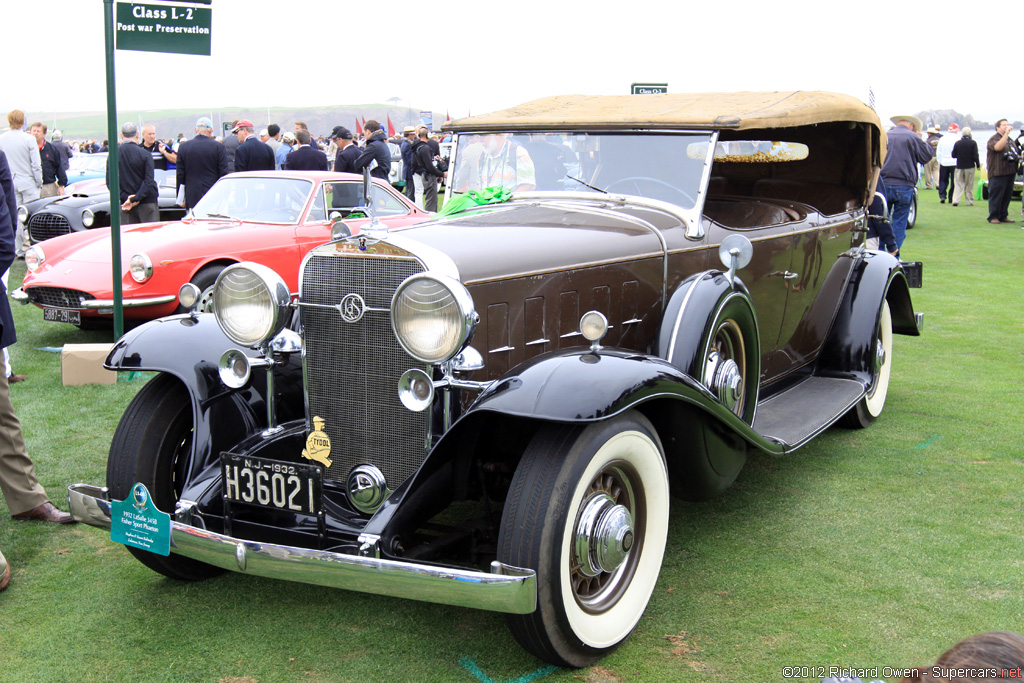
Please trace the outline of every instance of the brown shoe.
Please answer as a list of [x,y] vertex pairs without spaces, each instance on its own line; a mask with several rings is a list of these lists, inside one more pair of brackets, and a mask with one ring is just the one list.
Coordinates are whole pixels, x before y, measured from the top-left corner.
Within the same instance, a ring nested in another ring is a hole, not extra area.
[[991,219],[987,221],[991,224],[999,224],[1002,222],[999,220],[995,219]]
[[50,502],[47,502],[28,511],[15,515],[11,515],[13,519],[21,521],[43,521],[61,524],[69,524],[75,522],[71,514],[63,512],[58,509]]
[[1006,224],[1011,224],[1016,223],[1016,221],[1011,219],[1002,219],[1002,220],[998,222]]
[[8,586],[11,576],[11,567],[9,562],[8,562],[2,575],[0,575],[0,593]]
[[16,383],[24,381],[29,377],[23,374],[13,374],[8,376],[8,383]]

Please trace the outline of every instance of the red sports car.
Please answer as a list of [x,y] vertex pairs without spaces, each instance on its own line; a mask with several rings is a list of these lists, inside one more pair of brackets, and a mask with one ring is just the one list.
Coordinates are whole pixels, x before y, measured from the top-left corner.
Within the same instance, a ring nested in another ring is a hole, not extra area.
[[[359,175],[323,172],[251,172],[226,175],[208,192],[189,215],[179,221],[123,226],[121,236],[123,309],[125,320],[149,320],[176,312],[178,290],[189,281],[202,291],[202,308],[208,310],[213,285],[220,271],[235,262],[254,261],[278,271],[293,292],[298,290],[298,273],[301,260],[310,249],[331,240],[332,218],[340,217],[354,235],[369,223],[363,197],[363,179]],[[110,228],[102,228],[60,236],[36,245],[26,253],[27,274],[21,288],[12,291],[13,299],[42,307],[44,320],[77,324],[113,316],[113,297]],[[388,229],[410,225],[431,217],[384,182],[374,181],[370,193],[376,216]]]

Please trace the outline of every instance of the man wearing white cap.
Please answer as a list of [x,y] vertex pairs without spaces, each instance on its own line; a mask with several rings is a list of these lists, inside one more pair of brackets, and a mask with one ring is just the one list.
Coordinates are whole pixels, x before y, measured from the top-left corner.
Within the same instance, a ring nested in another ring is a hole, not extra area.
[[181,205],[191,209],[219,179],[228,173],[228,158],[224,145],[212,138],[213,124],[209,118],[202,117],[197,120],[195,128],[196,136],[180,145],[177,157],[176,179],[179,198],[185,199]]
[[940,199],[940,203],[953,202],[954,194],[954,178],[956,166],[956,160],[952,154],[953,147],[960,139],[960,131],[957,123],[950,123],[947,129],[947,134],[940,140],[936,149],[936,155],[940,165],[939,172],[939,183],[938,188]]
[[919,174],[918,164],[926,164],[932,155],[928,145],[919,135],[922,125],[921,120],[914,116],[894,116],[890,120],[897,125],[887,132],[887,155],[881,172],[881,176],[886,187],[886,198],[891,214],[892,227],[897,243],[897,247],[901,248],[906,236],[907,220]]

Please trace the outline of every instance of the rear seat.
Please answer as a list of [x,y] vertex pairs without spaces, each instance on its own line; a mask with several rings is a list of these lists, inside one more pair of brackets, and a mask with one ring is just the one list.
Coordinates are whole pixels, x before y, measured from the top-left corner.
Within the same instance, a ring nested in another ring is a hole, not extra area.
[[825,215],[831,215],[854,210],[860,206],[855,193],[851,188],[845,186],[822,183],[803,182],[773,179],[760,179],[753,184],[753,193],[755,197],[785,200],[803,203],[812,206]]
[[784,223],[793,218],[781,207],[768,203],[755,200],[731,199],[708,199],[704,206],[704,215],[720,225],[737,228],[747,228]]

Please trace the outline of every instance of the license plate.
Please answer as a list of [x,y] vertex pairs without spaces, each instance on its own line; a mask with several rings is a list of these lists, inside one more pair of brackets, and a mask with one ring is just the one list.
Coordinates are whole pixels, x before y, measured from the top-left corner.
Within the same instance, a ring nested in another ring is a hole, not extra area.
[[72,324],[77,326],[81,326],[81,313],[78,311],[54,308],[43,308],[43,320],[46,321],[66,323]]
[[292,463],[223,452],[221,460],[225,499],[233,504],[239,503],[315,516],[320,511],[322,492],[322,470],[319,466]]

